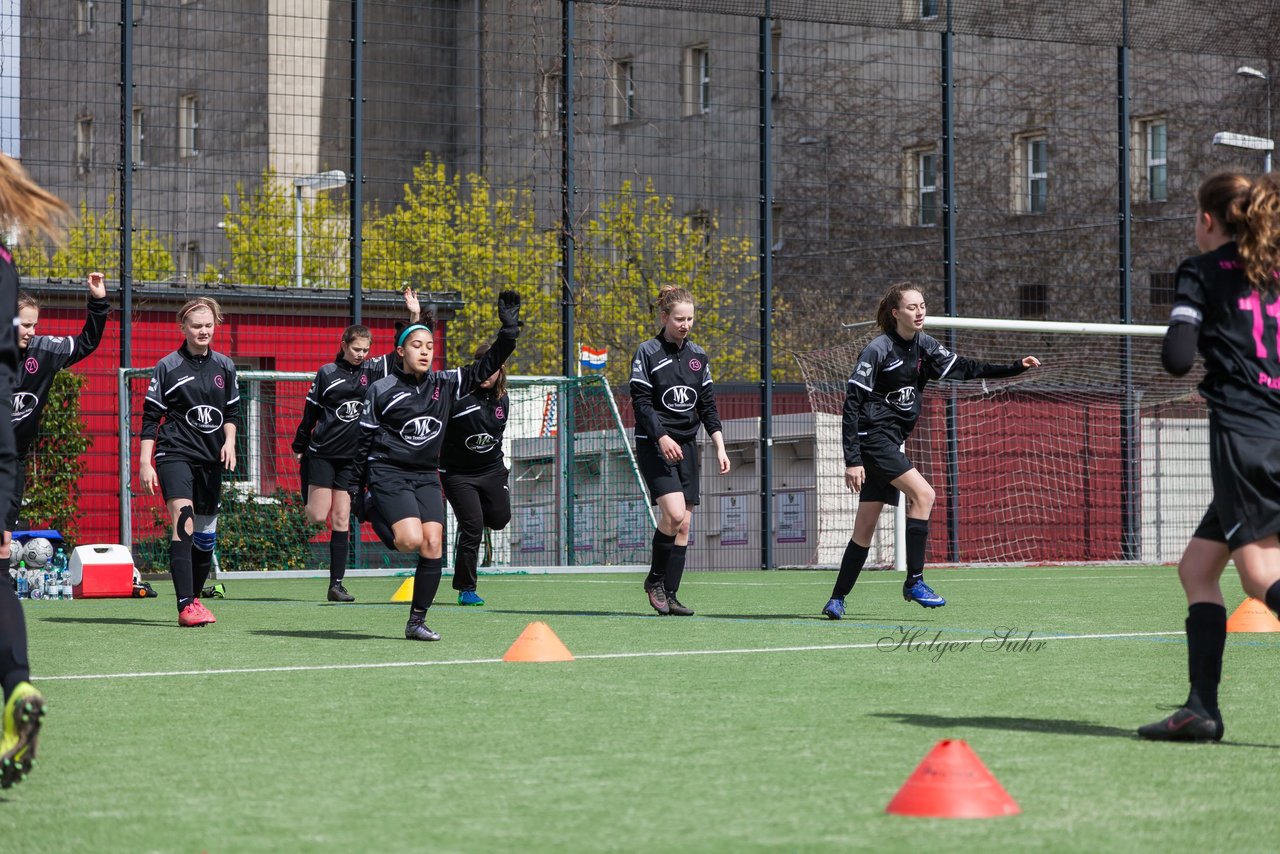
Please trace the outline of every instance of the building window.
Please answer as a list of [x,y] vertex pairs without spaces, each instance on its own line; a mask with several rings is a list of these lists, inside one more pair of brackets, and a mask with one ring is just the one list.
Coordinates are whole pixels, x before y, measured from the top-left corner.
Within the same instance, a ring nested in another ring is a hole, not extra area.
[[1149,277],[1149,297],[1152,305],[1173,305],[1176,293],[1176,273],[1166,272],[1150,272]]
[[776,253],[781,252],[784,246],[783,217],[783,206],[776,204],[771,208],[771,252]]
[[87,174],[93,169],[93,117],[83,116],[77,120],[75,144],[75,161],[78,174]]
[[611,77],[611,105],[610,116],[613,124],[620,124],[634,120],[637,116],[635,98],[634,69],[632,59],[622,59],[613,61]]
[[137,166],[145,164],[145,113],[143,108],[134,108],[132,112],[131,131],[131,157],[133,164]]
[[775,24],[771,31],[771,76],[772,96],[775,100],[782,95],[783,87],[782,60],[781,61],[783,43],[782,36],[782,29],[780,25]]
[[682,99],[685,116],[703,115],[709,112],[711,102],[710,53],[707,44],[686,47],[682,78]]
[[1023,319],[1042,319],[1047,316],[1048,301],[1047,284],[1024,284],[1019,286],[1019,316]]
[[564,109],[563,94],[561,82],[562,78],[560,72],[542,74],[537,103],[537,121],[542,136],[560,135],[562,128],[562,116]]
[[1134,194],[1150,202],[1162,202],[1168,199],[1167,168],[1167,122],[1165,117],[1142,119],[1137,122],[1135,145],[1140,162],[1139,186]]
[[199,100],[196,94],[186,94],[179,97],[178,110],[178,152],[180,157],[195,157],[200,153],[199,140]]
[[180,279],[191,281],[197,278],[202,264],[202,257],[199,243],[195,241],[185,243],[182,247],[177,258],[178,274]]
[[1043,213],[1047,211],[1048,172],[1047,153],[1047,138],[1040,134],[1019,136],[1015,138],[1016,156],[1014,179],[1014,210],[1018,213]]
[[686,215],[685,219],[687,224],[690,237],[695,239],[704,250],[708,250],[710,246],[711,234],[713,227],[713,219],[709,212],[702,210],[697,210]]
[[904,160],[905,190],[904,198],[905,206],[903,221],[907,224],[915,226],[935,226],[938,222],[939,207],[938,202],[938,159],[933,146],[923,149],[910,149],[905,152]]
[[76,32],[81,35],[94,32],[96,23],[96,0],[76,0]]
[[939,13],[939,0],[917,0],[918,4],[918,12],[920,20],[926,20],[936,18]]

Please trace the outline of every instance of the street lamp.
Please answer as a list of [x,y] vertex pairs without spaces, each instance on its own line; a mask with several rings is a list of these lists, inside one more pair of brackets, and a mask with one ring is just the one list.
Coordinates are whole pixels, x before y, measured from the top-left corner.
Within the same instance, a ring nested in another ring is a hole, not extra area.
[[1219,132],[1214,135],[1213,144],[1227,147],[1264,152],[1264,172],[1271,172],[1271,153],[1275,146],[1273,139],[1246,135],[1230,132]]
[[304,188],[320,191],[338,188],[347,185],[348,175],[343,170],[331,170],[326,172],[294,178],[295,196],[295,286],[302,287],[303,283],[303,211],[302,192]]
[[[1250,66],[1241,66],[1236,69],[1237,76],[1261,80],[1266,84],[1266,139],[1273,141],[1271,107],[1271,82],[1268,74]],[[1264,172],[1271,172],[1271,154],[1269,148],[1264,156]]]

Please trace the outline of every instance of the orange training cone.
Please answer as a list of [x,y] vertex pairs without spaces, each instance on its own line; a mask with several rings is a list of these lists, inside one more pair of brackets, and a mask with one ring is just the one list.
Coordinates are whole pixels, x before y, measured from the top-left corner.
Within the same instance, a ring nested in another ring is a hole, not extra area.
[[1280,622],[1269,608],[1262,602],[1253,598],[1247,598],[1236,610],[1227,621],[1227,632],[1280,632]]
[[503,660],[509,662],[534,662],[573,661],[573,656],[564,644],[545,622],[536,621],[529,624],[503,656]]
[[903,785],[886,808],[886,812],[892,814],[941,818],[979,818],[1019,814],[1021,810],[964,740],[944,739],[935,745]]

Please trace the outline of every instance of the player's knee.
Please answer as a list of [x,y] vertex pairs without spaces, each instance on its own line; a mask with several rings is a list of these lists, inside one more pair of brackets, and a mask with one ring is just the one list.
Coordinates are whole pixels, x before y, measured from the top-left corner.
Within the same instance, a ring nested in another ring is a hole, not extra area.
[[932,486],[924,484],[911,495],[913,508],[927,515],[933,508],[936,498],[936,493]]
[[184,505],[179,510],[177,518],[174,525],[174,535],[172,539],[183,542],[191,542],[193,538],[195,514],[191,505]]
[[394,540],[397,552],[410,553],[419,551],[423,544],[423,538],[420,531],[409,531],[405,532],[397,532]]
[[215,549],[217,541],[217,516],[208,514],[195,514],[194,521],[193,548],[200,551],[212,553]]
[[306,515],[309,522],[314,525],[320,525],[325,523],[329,515],[329,508],[321,508],[308,504],[306,507]]

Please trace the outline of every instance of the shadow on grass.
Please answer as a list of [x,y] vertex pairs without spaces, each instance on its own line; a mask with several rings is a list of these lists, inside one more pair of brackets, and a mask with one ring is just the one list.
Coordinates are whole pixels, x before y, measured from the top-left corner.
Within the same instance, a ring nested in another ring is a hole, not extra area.
[[345,641],[358,640],[400,640],[399,636],[391,631],[385,634],[376,635],[340,629],[318,630],[290,630],[256,629],[248,633],[254,635],[286,638]]
[[[133,625],[153,627],[177,627],[176,616],[176,611],[172,618],[164,618],[148,620],[122,617],[93,617],[89,616],[81,617],[54,616],[34,618],[42,622],[57,623],[74,625],[91,624],[114,625]],[[27,618],[32,619],[29,612]]]
[[[606,611],[575,609],[503,609],[487,607],[461,606],[452,606],[461,611],[473,611],[481,613],[507,614],[529,616],[586,616],[609,617],[655,617],[660,616],[656,612],[624,611]],[[448,603],[436,601],[433,607]]]
[[[1136,727],[1124,728],[1073,720],[994,716],[978,716],[958,717],[898,712],[873,713],[872,716],[895,721],[899,723],[933,729],[964,727],[1051,734],[1122,738],[1135,741],[1141,741],[1136,733]],[[1261,749],[1280,750],[1280,745],[1239,742],[1227,739],[1219,743],[1222,747],[1243,747]],[[1168,742],[1172,744],[1196,744],[1192,742]]]

